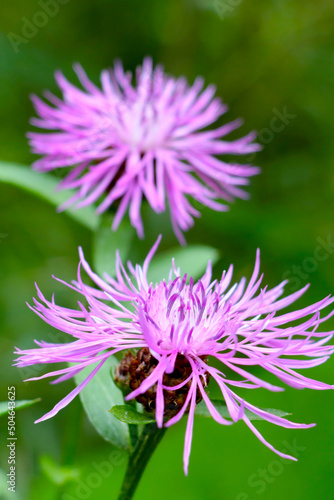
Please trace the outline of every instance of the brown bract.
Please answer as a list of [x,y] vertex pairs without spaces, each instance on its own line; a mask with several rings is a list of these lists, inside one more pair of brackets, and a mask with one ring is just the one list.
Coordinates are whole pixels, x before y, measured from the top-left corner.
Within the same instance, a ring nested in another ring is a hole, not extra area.
[[[158,363],[157,359],[153,356],[148,348],[143,348],[135,355],[130,351],[126,354],[117,368],[115,375],[115,381],[123,390],[127,388],[131,390],[137,389],[141,384],[154,370]],[[178,390],[164,390],[164,417],[171,417],[177,414],[184,404],[191,385],[191,379]],[[166,372],[163,376],[163,384],[169,387],[173,387],[178,385],[185,381],[191,374],[192,370],[190,363],[185,356],[179,354],[176,359],[174,371],[168,375]],[[151,412],[155,411],[157,385],[155,384],[143,394],[139,395],[136,400],[143,405],[146,411]],[[202,396],[199,389],[197,389],[196,404],[202,400]],[[206,379],[202,383],[207,386],[209,374],[206,374]],[[202,359],[206,362],[207,360],[203,355]]]

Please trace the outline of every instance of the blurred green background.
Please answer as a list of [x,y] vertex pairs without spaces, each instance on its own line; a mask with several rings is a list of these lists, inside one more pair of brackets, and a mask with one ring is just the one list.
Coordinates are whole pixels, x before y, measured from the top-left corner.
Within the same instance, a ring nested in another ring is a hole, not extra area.
[[[273,286],[286,277],[292,279],[286,290],[292,291],[311,281],[312,287],[298,303],[301,307],[334,292],[334,222],[333,217],[334,201],[334,5],[332,0],[313,2],[297,0],[172,0],[106,0],[57,2],[58,12],[14,49],[9,33],[21,36],[27,21],[38,20],[41,3],[34,0],[14,0],[1,3],[0,62],[0,159],[27,164],[33,161],[25,137],[33,111],[28,95],[49,89],[57,93],[53,75],[56,69],[62,69],[70,80],[76,82],[71,64],[80,62],[94,81],[98,82],[101,69],[112,65],[114,58],[121,58],[126,68],[133,70],[148,53],[171,74],[186,76],[191,83],[198,74],[217,86],[217,93],[231,107],[220,123],[239,117],[245,118],[244,133],[257,128],[264,150],[249,161],[262,167],[262,175],[253,178],[250,188],[251,201],[237,201],[226,215],[203,209],[201,218],[187,235],[188,243],[205,243],[219,249],[221,258],[215,268],[216,276],[233,261],[236,269],[235,277],[250,276],[257,246],[261,248],[265,282]],[[66,280],[74,279],[78,260],[77,247],[81,244],[90,259],[92,235],[64,214],[58,216],[53,207],[16,188],[0,184],[0,258],[1,384],[2,400],[6,399],[7,385],[16,385],[18,399],[41,397],[40,403],[17,414],[18,438],[18,500],[116,499],[125,468],[125,459],[119,458],[102,480],[94,481],[95,466],[108,458],[111,448],[96,433],[84,416],[78,400],[50,420],[34,426],[34,420],[47,411],[74,386],[71,381],[51,387],[46,381],[23,383],[24,373],[11,367],[14,345],[31,348],[33,339],[44,339],[52,330],[26,307],[25,301],[31,301],[36,280],[48,298],[55,290],[58,303],[71,306],[76,298],[51,278],[51,273]],[[235,500],[262,499],[332,499],[334,487],[333,421],[334,409],[333,394],[326,392],[298,391],[288,388],[283,394],[273,394],[260,390],[240,393],[257,405],[291,411],[294,421],[318,423],[314,429],[295,431],[276,427],[265,422],[256,423],[268,440],[281,450],[297,446],[298,463],[281,460],[261,444],[241,422],[227,429],[210,420],[196,419],[189,477],[183,476],[182,457],[185,421],[171,428],[148,466],[135,498]],[[147,241],[134,244],[133,259],[141,259],[163,226],[163,248],[178,244],[170,229],[167,215],[158,217],[145,210]],[[334,359],[311,371],[307,374],[331,384],[334,380]],[[57,476],[60,482],[67,476],[65,485],[57,486]],[[281,114],[285,115],[284,121],[274,119]],[[2,466],[7,470],[5,451]],[[332,320],[327,329],[334,328]]]

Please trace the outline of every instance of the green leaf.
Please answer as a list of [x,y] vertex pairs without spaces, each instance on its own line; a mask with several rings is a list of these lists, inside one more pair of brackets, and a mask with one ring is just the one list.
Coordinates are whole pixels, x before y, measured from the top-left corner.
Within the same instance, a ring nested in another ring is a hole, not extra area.
[[146,413],[142,413],[138,412],[135,408],[129,405],[116,405],[111,408],[110,412],[119,420],[128,424],[136,425],[140,425],[155,422],[155,417]]
[[[220,400],[211,400],[214,406],[221,416],[225,418],[231,418],[229,413],[225,402]],[[195,415],[206,417],[212,417],[204,401],[201,401],[196,407],[195,411]],[[264,409],[260,409],[279,417],[284,417],[290,414],[283,411],[269,408]],[[263,418],[246,409],[245,410],[245,415],[251,420],[264,420]]]
[[211,260],[214,265],[219,258],[219,254],[217,250],[211,247],[200,245],[192,245],[184,248],[176,247],[156,255],[150,264],[148,272],[148,281],[153,283],[161,281],[163,278],[168,279],[169,272],[172,267],[172,260],[174,257],[176,267],[180,267],[182,275],[186,273],[196,279],[200,278],[204,274],[209,260]]
[[[38,398],[37,399],[29,400],[24,400],[16,401],[15,404],[15,408],[11,408],[16,410],[25,408],[30,406],[40,401],[42,399]],[[0,416],[7,414],[8,410],[8,401],[3,401],[5,402],[0,402]]]
[[[80,393],[80,397],[89,420],[101,436],[107,441],[111,443],[118,448],[129,449],[129,433],[128,426],[114,417],[109,411],[112,406],[124,404],[124,400],[121,392],[113,381],[110,373],[111,365],[117,365],[118,361],[115,357],[111,356],[87,385]],[[75,380],[76,384],[81,383],[98,364],[95,364],[88,367],[75,376]]]
[[[74,194],[74,190],[54,191],[59,183],[59,180],[47,173],[39,173],[35,171],[30,167],[12,163],[0,162],[0,181],[14,186],[23,189],[48,202],[55,206],[59,206]],[[94,230],[98,227],[99,217],[96,215],[93,207],[84,207],[86,208],[76,210],[73,208],[68,208],[64,212],[73,219],[89,229]]]
[[131,247],[131,242],[135,231],[127,220],[123,220],[116,232],[112,231],[111,227],[113,219],[112,215],[106,215],[101,218],[101,223],[99,228],[95,235],[93,243],[93,257],[95,268],[98,274],[102,276],[105,272],[111,276],[115,276],[115,267],[116,261],[115,256],[117,248],[123,261],[124,262],[128,255]]

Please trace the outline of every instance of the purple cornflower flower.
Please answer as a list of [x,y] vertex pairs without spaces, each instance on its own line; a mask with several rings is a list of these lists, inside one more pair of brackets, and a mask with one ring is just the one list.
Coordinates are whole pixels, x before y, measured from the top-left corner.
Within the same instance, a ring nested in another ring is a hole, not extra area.
[[[117,254],[116,278],[105,276],[105,281],[94,273],[85,260],[81,250],[77,281],[71,287],[83,295],[88,304],[88,308],[78,302],[79,308],[75,310],[64,308],[46,300],[37,287],[39,300],[34,300],[33,310],[47,323],[73,337],[73,341],[62,345],[36,341],[38,348],[25,350],[15,349],[19,356],[15,363],[21,367],[42,363],[66,362],[75,364],[28,380],[34,380],[52,376],[59,376],[56,382],[68,379],[89,365],[100,362],[85,380],[37,422],[50,418],[69,403],[87,384],[111,355],[121,351],[144,350],[154,359],[151,369],[126,399],[141,398],[153,390],[155,397],[154,405],[157,425],[169,427],[188,413],[184,452],[184,469],[187,474],[192,437],[195,406],[202,398],[213,418],[220,424],[229,425],[241,419],[266,446],[284,458],[294,458],[278,451],[270,445],[253,425],[246,414],[246,409],[268,421],[285,428],[306,428],[315,425],[294,423],[258,408],[237,395],[233,388],[265,388],[271,391],[284,390],[249,372],[249,367],[258,366],[275,375],[279,380],[295,388],[330,389],[334,387],[299,374],[296,369],[314,367],[326,361],[334,350],[334,345],[325,345],[332,337],[334,332],[320,332],[316,329],[332,315],[334,311],[320,319],[320,311],[333,303],[334,298],[327,297],[311,306],[281,315],[276,312],[290,305],[304,293],[308,286],[280,300],[286,281],[271,289],[259,289],[262,279],[259,275],[259,251],[257,255],[254,271],[248,285],[244,277],[230,288],[233,266],[224,272],[220,280],[211,281],[211,263],[203,276],[198,282],[181,275],[173,262],[168,281],[152,284],[147,281],[148,267],[159,243],[159,239],[146,257],[143,267],[128,264],[129,275]],[[204,390],[210,379],[218,384],[232,420],[227,420],[220,415]],[[183,389],[184,398],[181,405],[170,419],[166,421],[166,399],[171,392]],[[182,366],[186,374],[177,386],[167,381],[176,379],[176,366]],[[81,266],[98,288],[84,285],[81,277]],[[229,379],[223,372],[226,367],[235,372],[237,380]],[[210,364],[208,356],[215,358],[221,363],[220,370]],[[134,307],[129,308],[129,300]]]
[[251,133],[243,138],[228,142],[221,139],[242,124],[239,119],[212,130],[201,130],[214,123],[228,108],[215,96],[215,88],[212,84],[203,91],[203,78],[197,78],[192,86],[188,86],[186,78],[174,78],[165,74],[162,66],[153,67],[151,58],[147,57],[136,72],[136,85],[132,85],[132,73],[124,72],[121,62],[117,61],[112,71],[106,70],[101,73],[102,91],[89,80],[81,66],[75,65],[75,70],[84,89],[79,89],[66,80],[60,71],[56,73],[56,80],[63,94],[63,101],[49,92],[45,94],[51,105],[44,102],[36,96],[32,97],[39,118],[33,118],[31,123],[49,133],[28,133],[33,152],[44,156],[33,164],[36,170],[43,172],[65,167],[75,167],[60,183],[59,188],[76,190],[76,194],[60,207],[60,211],[75,202],[77,209],[93,203],[103,198],[96,212],[103,213],[118,199],[119,203],[111,229],[116,230],[128,208],[131,223],[141,238],[144,234],[141,216],[141,204],[144,196],[156,213],[165,212],[167,198],[174,230],[180,242],[185,242],[182,232],[189,229],[200,214],[189,202],[189,196],[216,211],[225,211],[229,208],[215,200],[222,199],[231,202],[235,197],[248,198],[247,194],[241,187],[249,183],[249,177],[259,173],[258,167],[224,162],[216,156],[225,154],[240,155],[252,153],[262,148],[253,142],[256,133]]

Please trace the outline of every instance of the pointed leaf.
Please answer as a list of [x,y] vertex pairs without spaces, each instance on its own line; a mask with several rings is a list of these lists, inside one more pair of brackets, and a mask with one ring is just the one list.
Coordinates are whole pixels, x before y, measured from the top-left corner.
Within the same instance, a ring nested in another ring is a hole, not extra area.
[[[222,417],[227,418],[231,418],[229,413],[225,402],[221,400],[211,400],[214,406]],[[196,407],[195,411],[195,415],[207,417],[212,417],[204,401],[201,401]],[[274,409],[267,408],[262,410],[272,414],[279,417],[284,417],[290,414],[283,411]],[[263,418],[246,409],[245,408],[245,413],[247,417],[251,420],[264,420]]]
[[110,412],[119,420],[128,424],[136,425],[140,425],[155,422],[155,417],[146,413],[142,413],[138,412],[135,408],[129,405],[116,405],[111,408]]
[[[55,191],[59,181],[54,177],[47,173],[39,173],[35,171],[30,167],[12,163],[4,162],[0,162],[0,181],[22,189],[56,206],[60,205],[74,194],[74,190]],[[71,207],[64,211],[69,216],[77,222],[94,231],[98,225],[99,217],[95,214],[94,207],[87,207],[77,210]]]
[[148,282],[152,281],[153,283],[161,281],[163,278],[168,279],[169,272],[172,267],[172,259],[175,258],[175,267],[180,267],[182,275],[186,273],[196,279],[200,278],[204,273],[210,259],[214,265],[219,258],[219,254],[217,250],[211,247],[200,245],[194,245],[183,248],[175,247],[166,251],[156,255],[150,264],[148,272]]
[[[117,366],[118,362],[115,357],[111,356],[87,385],[80,393],[80,397],[89,420],[101,436],[107,441],[120,448],[129,449],[129,433],[128,426],[114,417],[109,411],[112,406],[124,404],[124,400],[121,392],[112,379],[110,371],[112,365]],[[97,365],[92,365],[75,376],[75,380],[77,385],[85,379]]]
[[[15,409],[15,411],[19,409],[22,409],[30,406],[40,401],[42,399],[38,398],[37,399],[29,400],[25,400],[15,401],[15,408],[9,408],[11,409]],[[8,410],[8,401],[3,401],[5,402],[0,402],[0,416],[7,414]]]

